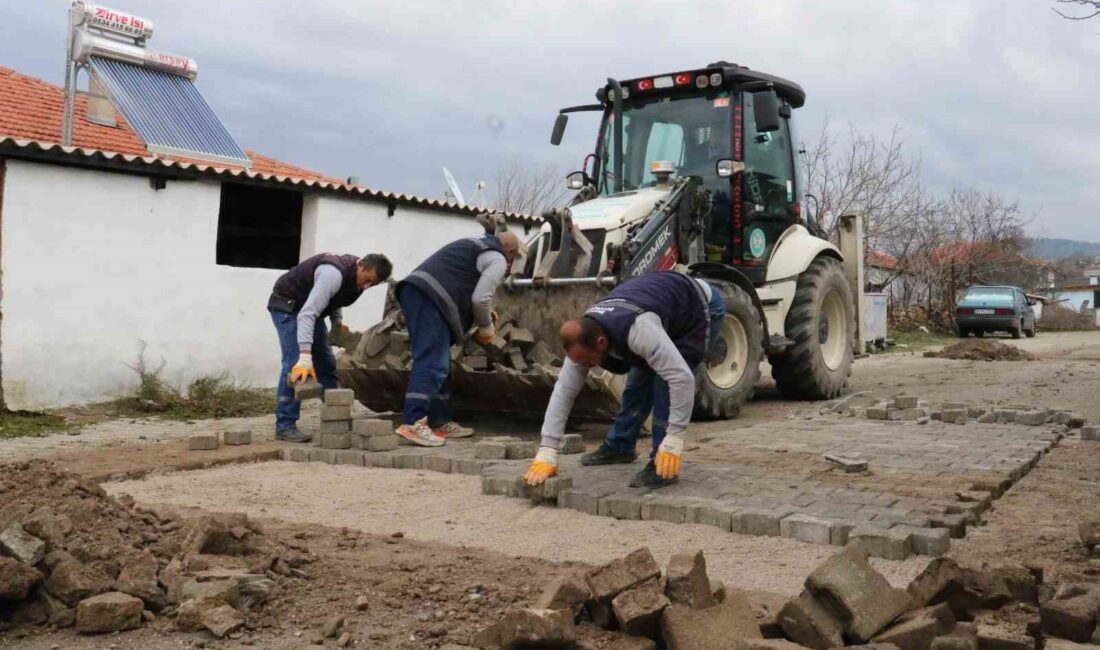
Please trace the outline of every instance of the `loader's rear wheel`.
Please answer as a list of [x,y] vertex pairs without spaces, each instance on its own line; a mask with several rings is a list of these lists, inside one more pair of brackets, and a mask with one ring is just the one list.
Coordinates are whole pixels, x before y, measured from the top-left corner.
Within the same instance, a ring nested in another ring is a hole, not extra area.
[[856,331],[854,307],[850,289],[839,260],[819,256],[798,279],[795,295],[785,322],[786,336],[795,342],[784,354],[771,358],[772,374],[782,395],[792,399],[831,399],[837,397],[847,384],[854,356]]
[[707,281],[720,292],[725,303],[727,313],[711,356],[696,370],[695,415],[702,419],[724,419],[734,417],[744,403],[751,399],[760,375],[760,364],[763,358],[763,326],[760,315],[748,294],[735,285],[716,280]]

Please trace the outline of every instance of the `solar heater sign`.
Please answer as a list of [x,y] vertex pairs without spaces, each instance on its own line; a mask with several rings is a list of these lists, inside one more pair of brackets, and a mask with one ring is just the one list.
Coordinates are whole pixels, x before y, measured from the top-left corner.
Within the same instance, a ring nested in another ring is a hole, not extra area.
[[151,22],[135,15],[101,6],[89,4],[86,8],[86,21],[89,26],[111,32],[123,34],[138,39],[144,39],[151,35],[152,26]]

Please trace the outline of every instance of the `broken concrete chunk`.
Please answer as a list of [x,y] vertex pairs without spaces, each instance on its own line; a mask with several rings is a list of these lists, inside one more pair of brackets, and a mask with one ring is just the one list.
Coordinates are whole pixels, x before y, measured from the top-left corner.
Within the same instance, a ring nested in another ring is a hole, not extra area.
[[886,579],[871,567],[864,551],[856,547],[849,547],[828,560],[812,572],[806,579],[806,587],[817,597],[824,598],[841,613],[847,635],[857,642],[867,642],[891,621],[908,608],[911,599],[906,592],[891,587]]
[[1100,519],[1097,520],[1081,522],[1078,527],[1079,535],[1083,545],[1091,551],[1094,547],[1100,546]]
[[715,603],[706,569],[706,562],[702,550],[693,550],[674,554],[670,559],[665,575],[667,583],[665,592],[671,602],[699,609],[704,609],[711,606]]
[[1006,615],[1002,612],[983,611],[976,614],[974,621],[978,638],[978,645],[981,650],[1034,650],[1037,646],[1035,639],[1028,633],[1028,620]]
[[823,457],[828,461],[837,465],[844,471],[848,473],[856,473],[868,470],[868,462],[862,459],[846,457],[834,454],[827,454]]
[[40,539],[29,533],[18,523],[13,523],[0,533],[0,552],[12,557],[29,566],[33,566],[43,559],[46,553],[46,544]]
[[800,596],[788,602],[779,612],[778,623],[787,637],[798,643],[816,650],[826,650],[844,645],[842,621],[828,607],[817,600],[805,590]]
[[1040,605],[1040,614],[1042,630],[1044,634],[1082,643],[1089,643],[1097,624],[1097,611],[1100,607],[1100,589],[1085,587],[1085,593],[1068,598],[1050,600]]
[[202,613],[200,618],[202,625],[218,638],[223,638],[242,627],[245,621],[244,616],[228,604],[208,609]]
[[587,573],[585,578],[594,599],[608,602],[621,592],[642,582],[660,576],[660,569],[648,548],[643,547],[622,558],[614,560]]
[[902,650],[929,650],[934,639],[950,632],[955,623],[955,618],[947,604],[940,604],[934,606],[909,612],[900,617],[888,627],[873,638],[873,643],[890,643]]
[[743,639],[758,639],[762,638],[748,601],[742,592],[736,591],[729,594],[726,601],[707,609],[699,610],[681,605],[670,605],[665,609],[661,619],[661,631],[668,650],[727,650]]
[[75,606],[78,602],[87,598],[106,591],[110,588],[111,580],[107,575],[97,569],[81,563],[74,559],[65,559],[56,565],[44,585],[48,592],[70,606]]
[[502,647],[566,647],[575,640],[576,632],[572,613],[566,610],[512,609],[507,611],[496,625],[496,635]]
[[548,585],[535,602],[534,607],[538,609],[559,610],[563,609],[571,611],[574,615],[579,614],[586,601],[591,598],[591,592],[583,576],[574,574],[561,577]]
[[612,609],[621,630],[631,635],[657,639],[660,633],[659,626],[661,615],[670,602],[662,592],[659,581],[655,578],[646,581],[619,594],[612,601]]
[[948,593],[962,585],[963,573],[955,560],[947,558],[937,558],[929,563],[923,571],[909,584],[907,591],[912,599],[914,607],[921,608],[933,603],[942,601]]
[[40,572],[31,566],[14,559],[0,556],[0,601],[12,601],[25,599],[34,587],[42,581],[44,577]]
[[76,630],[81,633],[101,633],[123,631],[137,628],[141,625],[143,605],[141,600],[120,592],[109,592],[80,601],[76,609]]
[[737,644],[734,646],[736,650],[799,650],[805,647],[783,639],[742,639],[737,641]]

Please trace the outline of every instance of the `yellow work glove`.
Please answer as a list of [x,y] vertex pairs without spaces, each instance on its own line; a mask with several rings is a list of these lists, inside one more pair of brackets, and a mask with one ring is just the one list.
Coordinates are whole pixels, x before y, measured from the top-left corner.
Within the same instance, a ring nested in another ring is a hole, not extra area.
[[658,449],[655,461],[655,467],[658,476],[663,479],[674,479],[678,477],[681,469],[681,456],[683,451],[684,441],[682,435],[666,435]]
[[500,317],[498,312],[494,309],[495,310],[491,310],[491,323],[495,326],[499,325]]
[[524,477],[528,485],[535,486],[543,484],[549,478],[558,473],[557,460],[558,450],[548,447],[540,447],[534,460]]
[[290,372],[288,381],[293,384],[310,380],[317,381],[317,376],[313,365],[311,353],[300,353],[299,361],[292,368]]
[[495,335],[495,328],[492,324],[486,327],[479,327],[476,335],[478,342],[485,346],[491,343]]

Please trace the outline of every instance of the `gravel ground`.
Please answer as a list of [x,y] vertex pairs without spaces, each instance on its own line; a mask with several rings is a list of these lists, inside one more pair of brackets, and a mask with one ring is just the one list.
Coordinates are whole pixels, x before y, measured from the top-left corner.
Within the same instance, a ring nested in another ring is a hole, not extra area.
[[[725,533],[708,526],[636,521],[619,521],[548,507],[533,507],[521,500],[480,495],[480,478],[422,472],[283,462],[272,462],[171,474],[104,485],[110,493],[128,493],[141,502],[197,507],[213,511],[247,511],[251,516],[274,517],[287,521],[357,529],[370,534],[389,534],[399,531],[413,539],[480,548],[512,555],[599,564],[621,556],[638,547],[648,546],[662,566],[678,550],[695,547],[705,550],[709,574],[733,586],[797,596],[808,573],[838,549],[830,546],[816,546],[783,538],[759,537]],[[917,558],[902,562],[875,562],[893,583],[903,587],[924,567],[928,558]]]

